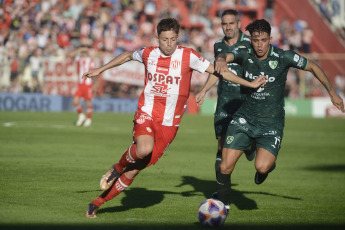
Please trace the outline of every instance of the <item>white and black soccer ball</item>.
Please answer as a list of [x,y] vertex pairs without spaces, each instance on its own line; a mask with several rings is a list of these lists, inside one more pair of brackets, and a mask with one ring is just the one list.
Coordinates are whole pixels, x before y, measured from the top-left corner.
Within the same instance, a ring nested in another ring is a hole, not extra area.
[[227,217],[227,211],[225,205],[220,201],[216,199],[207,199],[201,203],[198,209],[198,218],[200,222],[204,225],[214,227],[221,226],[225,221]]

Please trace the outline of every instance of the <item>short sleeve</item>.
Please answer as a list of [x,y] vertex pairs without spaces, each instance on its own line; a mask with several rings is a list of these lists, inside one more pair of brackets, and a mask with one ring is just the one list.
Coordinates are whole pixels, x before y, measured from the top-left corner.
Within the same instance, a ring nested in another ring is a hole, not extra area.
[[284,54],[284,62],[288,62],[289,66],[292,67],[297,68],[303,70],[307,67],[308,63],[308,59],[300,55],[293,51],[289,50],[286,50]]
[[143,63],[143,59],[142,56],[143,58],[143,53],[145,49],[146,48],[141,48],[141,49],[134,51],[132,56],[133,58],[133,60],[138,61],[142,63]]
[[192,50],[190,54],[190,67],[195,70],[196,70],[201,73],[204,73],[209,66],[210,64],[210,62],[198,53],[193,50]]

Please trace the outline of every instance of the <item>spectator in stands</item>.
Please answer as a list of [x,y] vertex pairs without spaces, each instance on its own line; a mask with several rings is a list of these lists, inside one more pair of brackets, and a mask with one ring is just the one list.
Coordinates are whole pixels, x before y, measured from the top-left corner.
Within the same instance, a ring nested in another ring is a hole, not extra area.
[[31,70],[31,76],[33,79],[37,79],[39,74],[39,73],[43,71],[43,63],[42,50],[39,48],[37,48],[34,52],[32,56],[29,59]]
[[28,81],[24,81],[23,86],[23,88],[22,92],[25,93],[31,93],[31,89],[29,85]]
[[[63,59],[65,55],[81,46],[95,47],[108,53],[106,55],[115,56],[126,50],[133,50],[145,46],[157,45],[155,39],[151,36],[158,19],[165,17],[172,17],[182,21],[181,11],[178,6],[171,4],[171,0],[120,1],[114,0],[107,1],[75,0],[39,0],[23,1],[0,1],[0,48],[7,52],[1,60],[13,61],[12,53],[17,54],[17,61],[11,64],[17,64],[18,72],[12,72],[12,79],[20,76],[25,66],[33,65],[29,60],[30,56],[37,48],[41,49],[42,57],[48,58],[58,56],[58,59]],[[200,25],[199,29],[193,28],[181,28],[180,43],[202,52],[203,56],[211,60],[213,59],[213,44],[223,36],[219,17],[209,17],[209,11],[216,1],[210,0],[185,0],[188,16],[192,15]],[[273,38],[278,38],[280,33],[281,38],[273,41],[274,45],[287,50],[291,44],[288,39],[294,29],[288,20],[283,20],[277,27],[279,31],[272,27]],[[314,0],[319,2],[325,13],[336,23],[335,16],[339,14],[339,0],[328,0],[328,6],[326,1]],[[217,0],[220,7],[248,7],[257,6],[257,0]],[[302,47],[300,51],[308,52],[308,37],[306,33],[292,38],[292,46]],[[9,91],[10,85],[10,75],[8,70],[8,74],[2,75],[0,83],[1,91]],[[267,8],[265,12],[267,19],[274,18],[274,0],[267,0]],[[337,34],[345,41],[345,29],[343,24],[337,28]],[[34,77],[28,82],[34,87],[36,73],[32,73]],[[11,65],[1,62],[2,69],[9,69]],[[113,93],[111,95],[123,95],[123,92]],[[120,86],[115,89],[120,90]]]
[[328,5],[328,0],[320,0],[318,4],[319,6],[320,11],[323,17],[330,23],[332,23],[331,17],[331,13],[329,12]]
[[309,26],[308,25],[303,29],[302,34],[302,52],[307,54],[311,52],[310,47],[312,40],[313,36],[313,32]]

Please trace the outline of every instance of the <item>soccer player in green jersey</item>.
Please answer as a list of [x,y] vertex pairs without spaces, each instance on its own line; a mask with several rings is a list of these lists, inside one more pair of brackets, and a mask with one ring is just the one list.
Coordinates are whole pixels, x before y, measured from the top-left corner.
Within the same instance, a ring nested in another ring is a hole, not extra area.
[[284,101],[284,91],[288,69],[292,67],[311,72],[323,85],[329,93],[332,103],[340,110],[345,113],[343,99],[336,92],[325,73],[318,65],[304,57],[290,50],[285,51],[271,45],[271,26],[265,19],[255,21],[247,26],[246,30],[250,32],[251,48],[238,48],[227,54],[219,54],[216,59],[216,65],[215,69],[219,74],[228,71],[227,62],[235,62],[242,66],[244,73],[244,78],[251,81],[262,75],[267,77],[266,85],[257,89],[247,89],[242,105],[235,114],[228,128],[222,153],[222,161],[220,167],[220,174],[217,179],[218,185],[218,198],[226,205],[230,205],[230,197],[231,175],[234,169],[236,163],[245,149],[249,148],[254,140],[256,144],[256,152],[255,167],[257,171],[254,178],[255,184],[261,184],[266,178],[268,174],[275,168],[275,164],[282,141],[285,118]]
[[[233,83],[222,79],[218,81],[219,78],[210,75],[202,89],[196,96],[196,100],[199,105],[203,103],[202,99],[210,88],[218,82],[217,92],[218,96],[216,110],[214,116],[214,127],[216,139],[218,140],[218,146],[215,165],[216,177],[219,173],[219,168],[222,157],[222,150],[228,125],[231,121],[234,114],[242,104],[242,87],[238,84]],[[214,45],[215,58],[219,53],[228,53],[236,47],[250,47],[250,41],[249,36],[246,35],[240,30],[241,24],[237,10],[228,9],[223,12],[221,16],[221,25],[225,37],[218,41]],[[227,67],[230,71],[239,76],[242,76],[242,67],[236,63],[227,63]],[[247,156],[248,160],[253,160],[255,154],[248,151]]]

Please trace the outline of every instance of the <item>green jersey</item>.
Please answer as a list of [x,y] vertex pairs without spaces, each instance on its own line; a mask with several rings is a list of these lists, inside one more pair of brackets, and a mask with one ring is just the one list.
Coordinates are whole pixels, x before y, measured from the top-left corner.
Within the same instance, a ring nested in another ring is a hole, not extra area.
[[[215,116],[228,117],[232,117],[233,113],[241,106],[242,102],[241,89],[240,85],[227,81],[221,78],[218,83],[217,94],[218,92],[217,106]],[[231,52],[234,48],[243,47],[250,47],[250,41],[249,36],[245,35],[240,31],[239,37],[236,43],[232,46],[227,45],[224,40],[224,38],[218,41],[214,45],[214,49],[215,57],[221,53],[227,53]],[[228,69],[238,76],[242,76],[242,70],[241,66],[236,63],[228,63]]]
[[285,111],[284,104],[284,91],[287,78],[288,69],[292,67],[304,70],[308,64],[308,60],[304,57],[290,50],[287,51],[271,46],[267,58],[264,60],[259,60],[255,57],[253,48],[237,48],[231,52],[234,57],[234,61],[242,66],[244,72],[243,75],[246,80],[251,81],[260,76],[264,75],[268,78],[265,86],[257,89],[247,88],[243,104],[237,112],[236,115],[247,117],[253,121],[270,122],[275,122],[284,124]]

